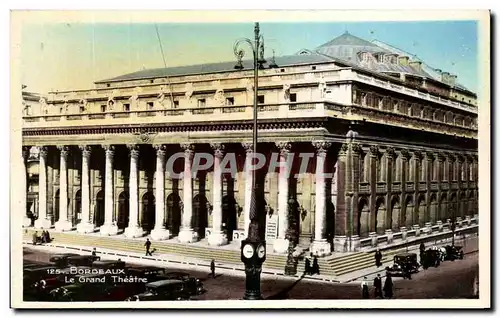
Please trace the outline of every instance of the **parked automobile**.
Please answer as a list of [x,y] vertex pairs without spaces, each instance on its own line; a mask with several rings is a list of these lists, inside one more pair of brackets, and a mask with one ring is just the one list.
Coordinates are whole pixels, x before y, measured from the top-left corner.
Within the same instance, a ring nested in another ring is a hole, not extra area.
[[201,294],[206,291],[205,290],[203,286],[203,283],[198,278],[192,277],[187,273],[183,272],[169,272],[163,276],[167,279],[173,279],[180,280],[186,282],[188,288],[191,295],[197,295]]
[[463,259],[464,257],[463,247],[461,246],[452,245],[448,245],[446,246],[445,247],[446,252],[445,256],[445,260],[449,260],[453,261],[457,259]]
[[100,256],[84,255],[78,255],[76,256],[71,256],[67,257],[67,265],[78,266],[91,266],[94,261],[96,261],[100,260]]
[[413,253],[406,253],[400,254],[395,255],[393,260],[394,264],[390,267],[386,267],[386,273],[392,276],[401,276],[405,278],[409,276],[414,273],[418,273],[420,265],[417,260],[417,254]]
[[126,264],[123,261],[119,260],[96,260],[90,265],[94,268],[105,269],[124,269]]
[[62,267],[66,267],[68,264],[68,258],[70,257],[79,256],[79,254],[73,253],[64,253],[62,254],[57,254],[52,256],[49,260],[52,264],[53,262],[55,266]]
[[136,268],[131,267],[127,268],[127,275],[144,278],[150,279],[154,279],[156,277],[161,277],[161,279],[164,279],[166,272],[164,268],[152,267],[144,267]]
[[145,292],[132,296],[126,299],[126,301],[151,301],[174,300],[189,300],[191,295],[188,290],[186,282],[181,280],[171,279],[167,279],[146,284],[145,288]]
[[424,251],[421,257],[421,262],[423,269],[426,269],[432,266],[434,267],[438,267],[440,265],[441,261],[441,254],[439,250],[429,249],[425,251]]

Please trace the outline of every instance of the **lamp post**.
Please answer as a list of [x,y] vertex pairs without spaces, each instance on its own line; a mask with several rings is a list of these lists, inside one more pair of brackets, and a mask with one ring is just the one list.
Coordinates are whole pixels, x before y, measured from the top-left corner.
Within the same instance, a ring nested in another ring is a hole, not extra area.
[[[260,280],[262,265],[266,257],[266,244],[265,240],[261,238],[260,233],[259,215],[266,212],[257,210],[263,206],[257,203],[257,194],[256,171],[252,168],[252,187],[249,216],[250,221],[247,238],[241,242],[241,260],[245,264],[246,282],[246,289],[243,299],[248,300],[257,300],[262,299],[260,287]],[[264,39],[260,32],[259,24],[257,21],[254,28],[254,41],[247,38],[240,39],[236,41],[233,48],[237,61],[235,69],[240,70],[244,69],[242,59],[245,54],[244,50],[239,47],[243,43],[247,43],[251,49],[253,54],[254,83],[253,92],[253,154],[257,154],[257,128],[258,106],[258,70],[263,69],[266,62],[264,58]],[[268,67],[278,67],[273,60]]]

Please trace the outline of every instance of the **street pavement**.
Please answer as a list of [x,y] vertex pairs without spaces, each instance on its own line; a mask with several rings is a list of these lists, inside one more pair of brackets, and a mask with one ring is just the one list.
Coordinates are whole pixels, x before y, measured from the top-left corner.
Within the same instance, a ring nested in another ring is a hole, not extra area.
[[[478,274],[478,252],[466,254],[465,260],[450,261],[444,262],[437,268],[431,268],[413,275],[411,280],[394,279],[394,298],[405,299],[448,298],[466,298],[472,295],[474,280]],[[314,281],[300,278],[296,279],[288,277],[275,275],[262,275],[261,289],[264,299],[361,299],[361,293],[360,283],[356,281],[351,283],[333,283],[321,281]],[[244,293],[245,285],[245,278],[240,271],[217,270],[215,279],[209,276],[209,269],[182,265],[174,266],[168,265],[166,270],[177,270],[181,269],[193,276],[201,279],[208,292],[193,298],[199,300],[214,300],[241,299]],[[24,261],[47,263],[50,255],[60,252],[52,248],[48,249],[41,247],[28,247],[24,249]],[[370,275],[369,279],[371,284],[374,275]],[[148,265],[146,264],[139,264],[135,266]],[[469,244],[471,251],[473,244]]]

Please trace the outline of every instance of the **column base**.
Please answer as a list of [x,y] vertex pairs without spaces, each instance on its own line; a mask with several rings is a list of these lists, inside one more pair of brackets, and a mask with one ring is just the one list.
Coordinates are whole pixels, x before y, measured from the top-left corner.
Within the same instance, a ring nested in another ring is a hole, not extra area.
[[24,217],[23,220],[23,227],[30,227],[31,225],[32,220],[30,218],[26,217]]
[[55,229],[58,231],[62,231],[62,232],[66,231],[70,231],[73,230],[73,226],[71,222],[67,220],[60,220],[55,223]]
[[289,240],[281,238],[278,238],[274,240],[273,244],[273,248],[274,252],[281,254],[284,254],[288,252],[289,244]]
[[38,229],[48,229],[52,228],[52,224],[50,220],[46,219],[37,219],[36,221],[35,219],[34,227]]
[[109,236],[118,234],[118,228],[116,224],[105,224],[101,226],[99,230],[100,230],[100,234],[103,236]]
[[313,254],[314,255],[319,257],[324,256],[331,254],[331,244],[325,240],[320,240],[322,241],[314,241],[311,245],[310,249]]
[[334,246],[334,251],[339,252],[351,252],[356,251],[359,249],[360,243],[360,237],[357,235],[353,235],[352,237],[344,236],[335,236],[333,240]]
[[93,224],[86,222],[82,222],[78,224],[77,225],[77,232],[80,233],[86,234],[87,233],[91,233],[95,232],[96,228],[95,228],[94,224]]
[[209,245],[214,246],[219,246],[228,244],[228,241],[227,237],[224,232],[220,231],[216,232],[212,232],[208,237],[208,241]]
[[130,238],[135,238],[144,236],[146,232],[141,228],[137,226],[133,227],[126,227],[124,233],[125,237]]
[[183,230],[182,228],[178,235],[178,240],[182,243],[190,243],[198,241],[198,234],[194,232],[195,231],[191,228],[184,228]]
[[156,228],[151,231],[150,235],[153,240],[166,240],[170,239],[171,235],[169,230],[164,228]]

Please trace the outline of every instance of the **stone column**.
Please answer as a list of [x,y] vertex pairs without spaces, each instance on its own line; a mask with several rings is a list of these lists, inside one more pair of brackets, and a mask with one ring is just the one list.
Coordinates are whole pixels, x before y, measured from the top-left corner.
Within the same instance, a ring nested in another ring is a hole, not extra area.
[[288,250],[289,242],[286,236],[288,228],[288,200],[289,186],[288,173],[291,169],[288,165],[288,158],[291,146],[291,143],[282,142],[276,143],[276,144],[280,151],[280,164],[278,182],[278,236],[273,245],[274,251],[278,253],[286,253]]
[[91,147],[86,145],[79,147],[82,151],[82,163],[81,186],[81,200],[82,218],[80,222],[77,226],[77,231],[80,233],[91,233],[95,231],[95,226],[90,220],[90,184],[89,180],[90,174],[90,167]]
[[116,223],[113,219],[114,209],[114,170],[113,166],[114,156],[114,146],[110,145],[104,145],[103,147],[105,151],[105,213],[105,217],[104,224],[100,227],[100,231],[101,235],[116,235],[118,232],[118,228]]
[[245,167],[244,171],[245,171],[245,184],[244,207],[244,225],[245,237],[248,237],[248,233],[250,221],[250,213],[251,197],[253,189],[252,188],[252,181],[253,175],[251,169],[250,169],[253,151],[253,143],[241,143],[246,152]]
[[165,222],[166,224],[165,213],[165,167],[166,145],[155,145],[156,153],[156,173],[155,180],[156,184],[155,203],[155,226],[151,233],[151,238],[155,240],[165,240],[170,238],[170,233],[168,229],[166,229]]
[[224,145],[219,143],[215,143],[210,145],[214,151],[214,160],[213,183],[213,205],[212,218],[213,229],[208,239],[208,244],[215,246],[219,246],[224,245],[228,243],[228,239],[226,235],[222,230],[222,186],[222,174],[220,164],[222,159],[224,155]]
[[67,164],[67,160],[69,149],[67,146],[57,147],[60,151],[60,156],[59,179],[59,191],[60,195],[59,204],[59,220],[55,224],[55,228],[59,231],[69,231],[73,229],[72,223],[68,219],[68,191]]
[[194,146],[191,144],[182,144],[181,146],[184,150],[184,164],[183,187],[183,201],[182,226],[178,236],[178,241],[185,243],[189,243],[194,242],[198,240],[198,234],[194,231],[192,226],[193,206],[193,183],[191,167],[194,154]]
[[138,167],[139,155],[140,151],[138,145],[128,145],[130,152],[130,164],[129,187],[129,223],[124,233],[126,237],[131,238],[138,237],[142,237],[145,233],[142,228],[140,228],[138,223],[139,213],[139,206],[138,171]]
[[47,217],[47,169],[46,164],[48,149],[44,146],[39,148],[39,202],[39,206],[38,217],[34,224],[35,228],[42,229],[46,229],[51,228],[51,221]]
[[22,213],[23,213],[23,227],[27,227],[31,226],[31,220],[32,219],[28,218],[27,211],[27,172],[26,161],[28,157],[29,153],[29,147],[22,147],[22,157],[21,155],[22,163],[21,176],[25,176],[23,177],[25,178],[21,177],[20,183],[20,189],[22,189],[23,193],[21,196],[20,208]]
[[331,245],[326,239],[326,198],[325,194],[326,190],[325,176],[324,175],[325,171],[326,155],[331,143],[323,141],[312,142],[317,151],[316,162],[316,174],[315,203],[316,207],[315,214],[315,219],[314,240],[311,245],[310,251],[317,256],[323,256],[331,253]]

